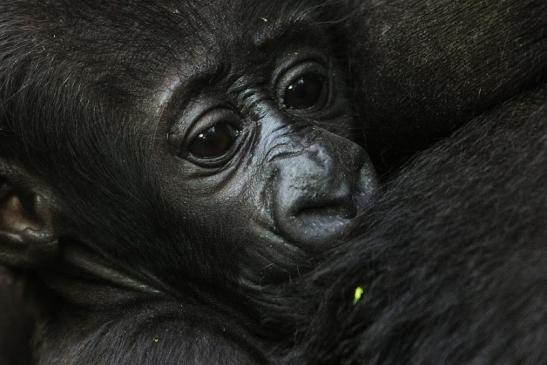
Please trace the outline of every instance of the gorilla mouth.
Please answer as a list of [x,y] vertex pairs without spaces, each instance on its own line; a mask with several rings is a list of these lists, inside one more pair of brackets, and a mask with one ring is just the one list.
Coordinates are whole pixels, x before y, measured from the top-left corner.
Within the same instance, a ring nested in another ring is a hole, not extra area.
[[316,246],[333,245],[344,239],[345,237],[353,227],[354,218],[358,215],[358,208],[350,199],[342,201],[323,202],[313,201],[299,208],[289,219],[291,224],[282,226],[284,233],[299,243],[299,244]]
[[348,220],[353,219],[357,214],[357,207],[351,202],[346,201],[342,202],[335,202],[324,204],[316,204],[315,202],[311,202],[306,206],[302,207],[294,216],[298,219],[307,219],[307,217],[320,220],[324,218],[330,221],[334,217],[339,217]]

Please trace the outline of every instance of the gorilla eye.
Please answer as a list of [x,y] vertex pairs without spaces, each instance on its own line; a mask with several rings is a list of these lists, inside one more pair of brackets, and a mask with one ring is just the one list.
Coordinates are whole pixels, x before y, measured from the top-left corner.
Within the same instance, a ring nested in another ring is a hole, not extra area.
[[222,157],[229,152],[235,143],[240,133],[241,132],[228,122],[220,122],[198,133],[190,142],[188,146],[188,152],[197,159],[214,159]]
[[320,63],[313,61],[308,61],[292,67],[282,75],[278,81],[276,87],[280,104],[287,109],[304,111],[305,110],[319,110],[326,106],[329,99],[329,80],[326,68]]
[[284,100],[283,102],[286,107],[292,109],[308,109],[320,104],[320,102],[325,93],[326,85],[326,78],[321,75],[309,73],[311,74],[303,75],[296,80],[286,88]]

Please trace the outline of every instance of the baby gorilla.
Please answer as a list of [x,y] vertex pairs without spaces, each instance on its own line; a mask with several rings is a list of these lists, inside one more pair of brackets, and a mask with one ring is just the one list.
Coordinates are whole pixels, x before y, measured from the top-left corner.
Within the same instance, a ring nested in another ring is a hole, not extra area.
[[0,187],[0,263],[27,270],[41,308],[35,339],[34,356],[38,364],[119,364],[266,363],[267,341],[276,331],[275,327],[263,334],[254,323],[259,313],[275,305],[262,290],[264,285],[282,284],[314,264],[315,255],[342,240],[368,206],[376,188],[376,178],[368,156],[355,142],[353,114],[345,96],[344,78],[337,64],[337,52],[325,26],[317,21],[321,9],[304,2],[230,1],[132,1],[116,3],[19,0],[0,4],[0,26],[4,35],[0,41]]

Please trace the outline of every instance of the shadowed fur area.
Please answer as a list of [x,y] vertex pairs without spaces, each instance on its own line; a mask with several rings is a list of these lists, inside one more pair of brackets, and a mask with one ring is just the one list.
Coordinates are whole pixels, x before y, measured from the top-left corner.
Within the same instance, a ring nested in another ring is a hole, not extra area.
[[[304,342],[289,357],[288,364],[422,364],[426,363],[463,364],[538,364],[547,356],[544,344],[547,334],[546,289],[547,277],[546,264],[547,178],[547,89],[543,87],[508,101],[485,116],[472,121],[445,141],[417,156],[388,182],[373,212],[363,220],[368,223],[361,238],[340,247],[294,290],[297,300],[306,300],[301,305],[319,303],[310,323],[303,323],[299,338]],[[356,287],[365,289],[359,303],[353,304]]]

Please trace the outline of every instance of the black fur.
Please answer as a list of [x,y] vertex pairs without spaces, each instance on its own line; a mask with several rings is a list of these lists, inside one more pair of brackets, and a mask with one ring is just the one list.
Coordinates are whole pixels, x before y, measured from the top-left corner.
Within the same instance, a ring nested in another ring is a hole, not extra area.
[[[32,354],[40,364],[136,364],[369,363],[540,363],[545,357],[546,289],[547,129],[545,78],[547,56],[545,18],[547,7],[542,0],[512,1],[351,1],[286,4],[251,1],[210,13],[206,1],[193,3],[130,1],[117,3],[0,1],[0,157],[19,167],[2,169],[0,175],[19,176],[19,169],[32,172],[34,178],[24,183],[50,199],[63,238],[26,254],[23,269],[32,266],[26,277],[39,308]],[[333,36],[338,59],[349,69],[355,107],[359,111],[373,159],[385,174],[377,204],[363,217],[360,237],[329,252],[313,271],[298,278],[299,270],[316,265],[316,258],[261,250],[238,257],[235,249],[218,238],[225,232],[212,232],[206,245],[199,245],[203,231],[181,228],[174,198],[160,188],[158,160],[149,159],[158,132],[142,129],[155,110],[167,67],[181,61],[179,30],[201,36],[202,27],[223,29],[219,37],[228,45],[239,35],[254,31],[250,18],[260,22],[333,16],[313,24]],[[288,280],[269,282],[254,269],[269,260],[291,271]],[[221,25],[235,15],[244,18],[229,33]],[[9,245],[0,254],[10,262],[15,249]],[[365,295],[354,305],[354,290],[362,286]],[[242,262],[254,265],[252,270],[236,270]],[[60,251],[51,257],[52,247]]]
[[32,334],[34,322],[34,309],[32,306],[32,301],[27,298],[25,294],[25,280],[4,268],[0,266],[0,364],[13,365],[25,365],[30,363],[31,355],[29,345],[29,339]]
[[362,106],[362,120],[365,125],[369,152],[374,156],[376,164],[383,170],[392,170],[415,153],[428,147],[435,141],[445,138],[464,123],[523,91],[545,82],[547,71],[547,54],[545,18],[547,14],[547,3],[542,0],[430,1],[416,0],[344,0],[353,12],[348,20],[342,24],[348,37],[350,66],[355,77],[358,104]]
[[[321,303],[310,324],[302,324],[302,345],[289,356],[290,363],[335,364],[540,364],[547,358],[547,349],[544,345],[547,337],[547,249],[547,185],[547,88],[518,96],[484,116],[476,119],[445,141],[418,156],[389,181],[374,211],[365,219],[366,227],[362,238],[339,248],[296,292],[299,300]],[[354,291],[358,287],[365,289],[362,299],[354,305]],[[326,293],[325,299],[317,300],[317,293]]]

